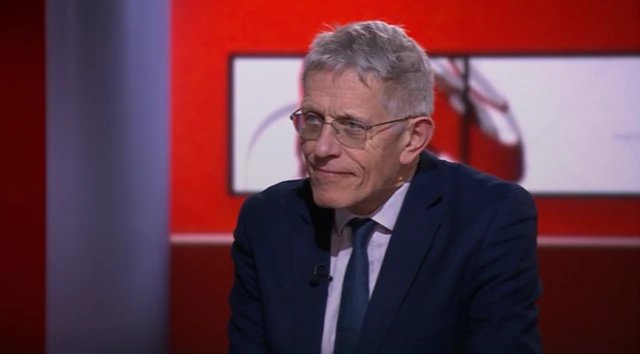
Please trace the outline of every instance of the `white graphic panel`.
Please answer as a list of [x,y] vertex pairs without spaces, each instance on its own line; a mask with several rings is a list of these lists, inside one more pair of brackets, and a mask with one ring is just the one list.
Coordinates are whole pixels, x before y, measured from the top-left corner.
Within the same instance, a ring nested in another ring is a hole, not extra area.
[[[511,57],[507,58],[473,58],[471,80],[481,77],[503,97],[516,124],[513,129],[494,119],[483,124],[501,133],[500,140],[511,141],[514,135],[523,142],[525,175],[518,182],[533,193],[560,194],[640,194],[640,57],[534,57]],[[282,181],[301,177],[296,149],[297,137],[288,116],[298,107],[300,98],[299,81],[302,59],[281,57],[235,57],[232,66],[232,125],[233,193],[254,193]],[[439,71],[437,75],[447,74]]]
[[525,151],[525,174],[520,183],[532,193],[571,194],[577,193],[632,194],[640,193],[640,57],[566,57],[550,58],[512,58],[472,59],[470,64],[505,95],[521,132]]
[[298,164],[296,158],[296,134],[289,116],[299,106],[299,80],[302,62],[302,58],[268,57],[235,57],[232,62],[232,126],[233,136],[232,153],[233,169],[232,189],[234,193],[252,193],[262,190],[271,185],[285,180],[297,178]]

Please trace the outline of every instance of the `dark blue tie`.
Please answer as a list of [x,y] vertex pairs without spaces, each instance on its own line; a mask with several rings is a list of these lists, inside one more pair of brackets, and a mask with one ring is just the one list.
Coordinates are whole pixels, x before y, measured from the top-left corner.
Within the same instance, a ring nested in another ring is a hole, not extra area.
[[353,219],[347,224],[351,227],[353,238],[353,246],[351,255],[347,266],[343,283],[339,313],[336,330],[334,350],[334,354],[350,354],[355,352],[356,345],[369,300],[369,262],[367,252],[367,241],[368,237],[372,232],[376,224],[372,219]]

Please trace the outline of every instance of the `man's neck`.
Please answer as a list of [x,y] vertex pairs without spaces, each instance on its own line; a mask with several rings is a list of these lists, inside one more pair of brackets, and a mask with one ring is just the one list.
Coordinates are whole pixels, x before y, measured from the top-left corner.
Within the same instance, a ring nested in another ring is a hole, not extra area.
[[406,183],[411,180],[417,168],[417,163],[409,166],[399,173],[398,177],[395,179],[393,184],[389,187],[381,190],[373,196],[353,207],[349,208],[349,211],[356,215],[362,216],[369,215],[386,203],[393,194]]

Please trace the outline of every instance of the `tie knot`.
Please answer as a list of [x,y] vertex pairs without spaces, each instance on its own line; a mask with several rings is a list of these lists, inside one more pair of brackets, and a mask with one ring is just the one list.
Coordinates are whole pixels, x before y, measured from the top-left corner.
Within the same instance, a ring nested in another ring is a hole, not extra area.
[[376,224],[374,220],[367,218],[366,219],[354,218],[349,221],[348,226],[352,229],[353,243],[353,248],[365,248],[366,242],[368,237],[371,233]]

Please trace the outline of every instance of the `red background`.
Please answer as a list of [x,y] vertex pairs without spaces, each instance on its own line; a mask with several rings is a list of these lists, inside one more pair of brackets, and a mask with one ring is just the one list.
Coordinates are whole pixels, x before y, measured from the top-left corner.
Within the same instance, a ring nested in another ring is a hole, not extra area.
[[[430,53],[483,54],[563,54],[640,53],[640,2],[633,0],[604,1],[546,0],[531,2],[504,0],[485,2],[470,0],[444,1],[383,0],[325,1],[308,2],[288,0],[262,3],[251,0],[229,1],[173,0],[172,79],[172,232],[178,233],[228,233],[234,230],[238,209],[245,198],[229,196],[229,54],[297,54],[305,51],[310,41],[323,24],[368,19],[380,19],[402,24]],[[640,284],[640,249],[539,248],[539,254],[545,291],[541,303],[541,327],[546,353],[640,353]],[[172,345],[175,353],[223,353],[226,347],[227,298],[233,271],[228,245],[191,245],[175,243],[172,256]],[[582,197],[573,198],[536,197],[540,213],[540,232],[544,235],[640,236],[640,198]]]
[[[553,0],[530,2],[499,0],[489,3],[470,0],[446,1],[395,0],[391,6],[387,1],[305,1],[282,0],[278,2],[173,0],[172,78],[173,82],[172,103],[172,231],[177,232],[232,232],[243,197],[231,197],[228,192],[229,168],[229,127],[228,58],[231,53],[303,53],[316,32],[326,23],[378,18],[405,25],[410,32],[430,53],[563,53],[640,52],[640,4],[637,0],[597,1],[566,0],[561,2]],[[593,234],[637,235],[640,231],[640,198],[582,198],[578,200],[562,198],[538,198],[541,234]]]

